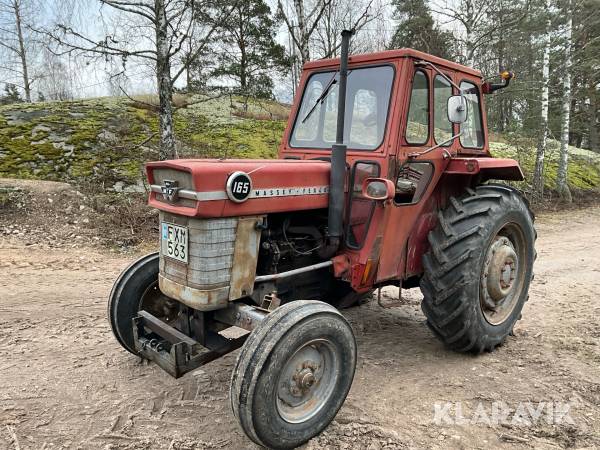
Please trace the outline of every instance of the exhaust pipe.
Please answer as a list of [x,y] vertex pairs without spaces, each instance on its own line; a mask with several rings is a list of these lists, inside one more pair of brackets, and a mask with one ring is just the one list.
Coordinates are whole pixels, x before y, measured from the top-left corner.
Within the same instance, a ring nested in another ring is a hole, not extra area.
[[332,147],[330,177],[328,220],[328,245],[324,250],[332,256],[338,249],[340,245],[343,232],[344,192],[344,187],[346,175],[346,153],[347,147],[343,144],[344,136],[344,131],[346,96],[346,91],[348,68],[348,58],[350,38],[355,32],[352,30],[343,30],[342,35],[339,76],[336,142]]

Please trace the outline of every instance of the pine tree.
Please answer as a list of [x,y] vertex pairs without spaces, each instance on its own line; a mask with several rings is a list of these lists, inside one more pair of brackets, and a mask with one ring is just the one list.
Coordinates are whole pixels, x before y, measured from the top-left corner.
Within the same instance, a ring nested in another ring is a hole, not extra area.
[[397,48],[408,47],[445,58],[452,58],[452,37],[450,33],[439,29],[436,25],[429,9],[424,0],[394,0],[392,3],[395,8],[394,18],[397,22],[396,29],[389,48]]
[[6,83],[4,87],[4,95],[0,95],[0,105],[5,105],[24,102],[23,101],[17,88],[14,84],[10,83]]
[[243,95],[266,98],[272,97],[273,83],[271,73],[279,68],[287,66],[290,62],[286,59],[284,47],[275,41],[277,26],[270,16],[271,10],[264,0],[250,0],[242,2],[231,0],[234,6],[233,12],[229,20],[223,25],[221,39],[224,46],[217,59],[217,66],[212,75],[216,77],[222,77],[233,79],[239,92]]

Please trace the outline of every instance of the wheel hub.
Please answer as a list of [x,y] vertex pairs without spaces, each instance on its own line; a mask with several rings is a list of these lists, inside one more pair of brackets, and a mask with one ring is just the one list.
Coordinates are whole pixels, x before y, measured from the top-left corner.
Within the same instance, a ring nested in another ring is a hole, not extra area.
[[518,296],[515,287],[518,283],[519,263],[519,258],[514,245],[507,236],[497,236],[488,249],[482,272],[480,287],[480,295],[481,305],[487,321],[495,325],[504,321],[510,313]]
[[301,391],[305,391],[311,388],[315,384],[316,380],[315,375],[312,370],[313,369],[308,368],[301,371],[298,375],[296,379],[296,383]]
[[487,281],[486,285],[489,295],[496,304],[506,297],[512,286],[516,276],[517,255],[511,243],[507,238],[503,237],[496,240],[490,249],[492,253],[490,261],[487,267]]
[[336,364],[332,344],[326,340],[317,340],[309,343],[300,348],[290,357],[280,375],[277,396],[277,407],[282,418],[291,423],[298,423],[308,420],[316,414],[326,402],[335,385],[336,372],[334,368]]

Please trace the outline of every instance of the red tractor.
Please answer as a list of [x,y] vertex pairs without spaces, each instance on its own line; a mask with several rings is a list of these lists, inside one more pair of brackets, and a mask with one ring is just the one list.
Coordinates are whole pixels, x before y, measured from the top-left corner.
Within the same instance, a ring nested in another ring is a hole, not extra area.
[[[535,257],[533,216],[523,196],[514,188],[488,180],[523,180],[523,174],[515,160],[491,158],[483,96],[508,85],[513,74],[504,73],[499,84],[484,82],[479,71],[414,50],[404,49],[348,57],[350,32],[343,32],[341,58],[306,63],[277,160],[235,160],[185,159],[147,163],[146,169],[151,190],[149,204],[160,211],[160,251],[137,260],[120,275],[110,295],[108,314],[114,335],[126,350],[156,363],[176,378],[242,346],[231,380],[231,407],[245,434],[258,445],[274,448],[294,448],[318,434],[332,421],[350,390],[357,359],[353,330],[338,310],[352,305],[382,286],[420,287],[424,297],[422,308],[432,332],[451,350],[479,353],[500,346],[512,331],[526,301]],[[237,326],[238,337],[225,330]]]

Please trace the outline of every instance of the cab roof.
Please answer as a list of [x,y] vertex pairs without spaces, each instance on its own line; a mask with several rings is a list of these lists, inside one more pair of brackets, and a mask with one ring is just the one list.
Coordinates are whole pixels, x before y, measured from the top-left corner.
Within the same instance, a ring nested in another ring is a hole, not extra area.
[[[424,60],[448,69],[464,73],[481,78],[482,76],[481,72],[467,66],[463,65],[413,49],[406,48],[363,54],[351,55],[349,58],[349,64],[361,64],[373,62],[383,62],[403,58],[412,58],[418,60]],[[316,69],[334,67],[338,67],[340,63],[340,58],[335,58],[331,59],[324,59],[312,61],[305,63],[304,69]]]

